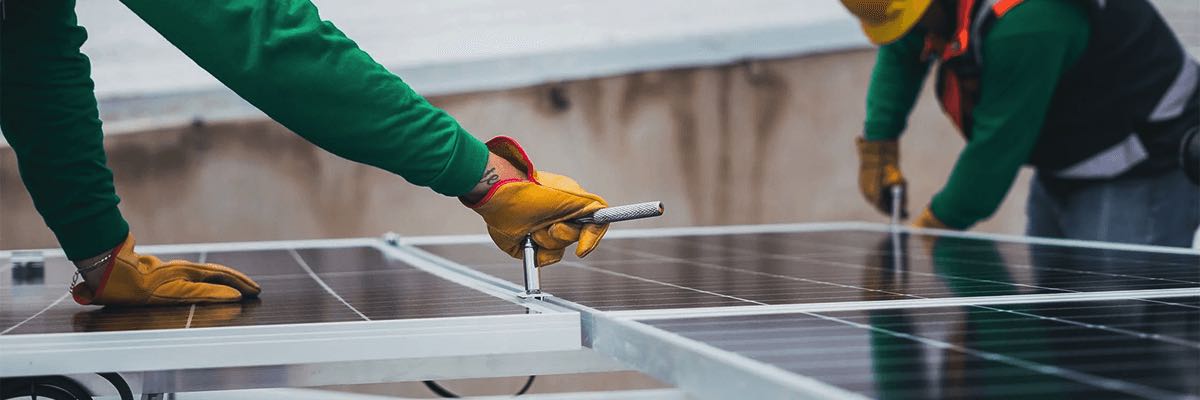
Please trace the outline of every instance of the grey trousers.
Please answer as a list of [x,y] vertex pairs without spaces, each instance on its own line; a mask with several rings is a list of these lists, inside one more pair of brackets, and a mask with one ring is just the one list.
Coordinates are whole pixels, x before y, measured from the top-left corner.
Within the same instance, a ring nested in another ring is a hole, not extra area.
[[1033,180],[1027,204],[1027,235],[1031,236],[1181,247],[1190,247],[1200,222],[1200,187],[1190,182],[1179,168],[1157,175],[1123,178],[1090,184],[1064,195],[1060,195],[1047,190],[1038,178]]

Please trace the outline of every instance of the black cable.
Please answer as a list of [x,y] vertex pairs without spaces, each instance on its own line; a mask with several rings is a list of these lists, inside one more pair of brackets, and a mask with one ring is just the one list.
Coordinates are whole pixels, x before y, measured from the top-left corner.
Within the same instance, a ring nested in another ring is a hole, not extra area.
[[[15,378],[0,380],[0,399],[15,399],[29,397],[43,397],[53,400],[90,400],[94,398],[88,389],[76,380],[63,376],[38,376],[34,377]],[[122,400],[135,400],[128,384],[118,373],[97,373],[113,385]]]
[[117,391],[122,400],[134,400],[132,392],[126,380],[124,380],[118,373],[99,373],[97,374],[112,384]]
[[94,399],[89,394],[77,392],[69,386],[59,386],[48,383],[41,383],[30,387],[35,388],[35,393],[31,393],[31,397],[45,397],[56,400],[90,400]]
[[31,398],[45,398],[51,400],[74,400],[78,399],[65,389],[47,385],[39,384],[31,382],[29,388],[28,394],[24,394],[17,396],[20,397],[28,396]]
[[519,396],[525,394],[531,387],[534,382],[536,375],[530,375],[525,384],[514,396]]
[[459,398],[461,397],[452,392],[446,389],[434,381],[430,380],[422,381],[426,387],[435,394],[443,398]]
[[[443,398],[461,398],[458,395],[450,391],[433,380],[426,380],[422,382],[430,391]],[[535,380],[536,375],[530,375],[522,388],[513,396],[519,396],[525,394],[531,387]]]

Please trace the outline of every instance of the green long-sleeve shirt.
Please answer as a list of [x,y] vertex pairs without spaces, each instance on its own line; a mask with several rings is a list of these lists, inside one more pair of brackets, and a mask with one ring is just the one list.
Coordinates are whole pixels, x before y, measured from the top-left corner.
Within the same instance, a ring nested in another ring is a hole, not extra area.
[[[994,213],[1011,186],[1021,166],[1026,163],[1038,139],[1059,78],[1079,60],[1087,46],[1090,28],[1085,4],[1068,0],[1027,0],[997,21],[983,39],[983,61],[980,99],[973,111],[972,136],[959,156],[946,185],[929,203],[933,213],[943,222],[952,227],[965,229]],[[929,64],[920,59],[925,33],[915,29],[899,41],[880,47],[868,94],[864,136],[869,140],[896,139],[905,129],[907,120],[929,69]]]
[[[483,173],[489,152],[483,144],[464,130],[450,115],[432,105],[374,60],[330,23],[322,20],[309,0],[247,0],[199,1],[123,0],[124,4],[204,69],[263,112],[313,143],[337,155],[396,173],[409,181],[447,195],[461,195],[471,190]],[[40,214],[59,240],[68,257],[74,260],[94,256],[119,244],[126,236],[129,227],[122,217],[102,146],[102,136],[88,60],[80,51],[87,34],[76,22],[73,0],[28,0],[8,2],[6,15],[0,29],[0,128],[16,153],[21,175]]]

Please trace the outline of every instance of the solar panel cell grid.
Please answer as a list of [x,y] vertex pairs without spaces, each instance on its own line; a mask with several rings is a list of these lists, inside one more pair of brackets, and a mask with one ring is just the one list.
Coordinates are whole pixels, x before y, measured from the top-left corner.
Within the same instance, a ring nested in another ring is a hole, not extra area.
[[257,280],[264,288],[259,298],[231,304],[212,304],[139,308],[87,307],[77,305],[65,294],[73,267],[62,258],[47,258],[45,270],[46,277],[40,282],[17,282],[10,273],[0,280],[0,330],[7,334],[116,331],[262,325],[515,314],[526,313],[524,307],[448,281],[386,256],[377,249],[369,247],[215,252],[159,255],[165,259],[177,258],[235,266]]
[[[602,345],[659,344],[704,362],[729,357],[740,361],[715,368],[732,368],[767,388],[776,382],[788,394],[807,376],[834,387],[882,398],[1140,397],[1171,398],[1200,396],[1200,295],[1200,256],[912,234],[855,228],[842,230],[809,230],[611,238],[587,259],[568,259],[541,272],[542,288],[557,297],[533,309],[573,308],[593,316],[592,338]],[[192,253],[163,256],[226,264],[245,271],[265,287],[260,298],[234,304],[139,308],[79,307],[65,293],[72,266],[61,258],[49,258],[41,278],[0,269],[0,330],[11,344],[30,338],[29,333],[118,331],[525,314],[527,308],[491,294],[522,286],[521,263],[496,250],[490,242],[417,245],[417,249],[448,259],[431,261],[408,246],[384,250],[370,246],[278,248]],[[378,324],[406,325],[425,337],[426,320],[328,326],[362,328],[364,341],[375,340]],[[560,314],[575,323],[563,344],[578,347],[579,316]],[[483,319],[516,326],[511,344],[526,341],[523,322]],[[795,382],[777,381],[765,364],[796,374]],[[639,365],[637,357],[651,348],[634,348],[626,365]],[[457,319],[432,321],[474,326],[482,320]],[[612,340],[621,333],[641,335],[637,341]],[[657,368],[674,355],[662,354],[648,368]],[[466,273],[464,267],[511,283]],[[1060,295],[1094,300],[1065,303]],[[473,334],[494,335],[494,329],[483,327]],[[166,333],[189,335],[200,331],[172,331]],[[346,351],[363,350],[349,343]]]
[[[755,304],[732,296],[710,293],[690,288],[676,287],[657,282],[614,273],[606,269],[580,267],[567,264],[563,266],[552,267],[555,271],[542,271],[542,284],[544,288],[553,288],[553,292],[557,296],[603,310],[650,309],[692,307],[707,307]],[[480,271],[513,282],[521,282],[523,272],[515,265],[496,265],[476,268]]]
[[[586,259],[569,261],[542,270],[542,289],[583,305],[609,311],[637,309],[702,307],[718,305],[781,304],[1083,292],[1200,287],[1200,256],[1001,242],[977,239],[914,235],[872,231],[825,231],[821,232],[771,233],[611,239]],[[424,250],[517,284],[522,283],[518,262],[494,251],[489,244],[419,245]]]
[[1152,301],[1125,300],[1081,303],[1053,303],[995,306],[974,306],[715,317],[645,321],[652,326],[802,375],[869,396],[885,398],[1004,398],[1013,396],[1178,398],[1200,394],[1200,296]]
[[27,269],[14,267],[8,259],[0,258],[0,333],[6,333],[56,302],[69,301],[66,288],[71,278],[70,272],[73,266],[63,258],[45,258],[43,269],[34,276]]

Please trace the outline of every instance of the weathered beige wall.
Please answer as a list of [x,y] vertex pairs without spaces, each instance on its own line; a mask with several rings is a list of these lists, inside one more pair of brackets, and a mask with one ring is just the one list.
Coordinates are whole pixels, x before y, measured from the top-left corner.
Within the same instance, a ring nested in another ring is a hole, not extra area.
[[[668,214],[660,219],[626,224],[621,227],[714,225],[847,220],[885,221],[860,199],[856,186],[857,159],[852,146],[863,120],[863,100],[874,52],[859,51],[713,67],[651,72],[495,92],[433,98],[480,138],[503,133],[520,139],[539,168],[571,175],[615,204],[660,199],[668,205]],[[269,120],[168,129],[108,137],[107,146],[124,212],[143,243],[167,243],[373,236],[391,230],[408,235],[484,232],[477,217],[458,203],[380,171],[330,156]],[[903,144],[903,168],[911,181],[911,204],[924,205],[944,180],[962,143],[926,94],[916,111]],[[50,247],[55,244],[22,189],[10,149],[1,149],[0,164],[0,248]],[[998,215],[977,230],[1019,234],[1022,225],[1026,173]]]

